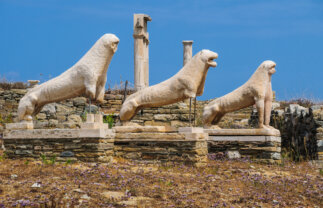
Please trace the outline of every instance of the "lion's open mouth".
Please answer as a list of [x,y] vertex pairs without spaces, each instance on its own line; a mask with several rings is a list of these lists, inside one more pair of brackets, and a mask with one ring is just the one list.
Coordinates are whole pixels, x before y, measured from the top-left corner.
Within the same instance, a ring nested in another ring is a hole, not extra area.
[[210,57],[207,62],[209,66],[214,67],[218,66],[216,65],[218,64],[214,61],[212,61],[218,57],[219,56],[212,56],[214,57]]
[[114,53],[117,51],[119,41],[116,41],[112,43],[111,46],[112,49]]

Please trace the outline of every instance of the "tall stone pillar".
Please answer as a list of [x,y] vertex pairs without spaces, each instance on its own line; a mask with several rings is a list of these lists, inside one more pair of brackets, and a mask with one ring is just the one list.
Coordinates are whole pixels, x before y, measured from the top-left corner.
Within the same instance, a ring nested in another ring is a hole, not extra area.
[[[192,40],[188,40],[186,41],[182,41],[183,45],[183,67],[192,57],[192,46],[193,42]],[[192,124],[191,110],[192,104],[192,98],[190,98],[189,101],[189,119],[190,127]],[[195,126],[196,108],[196,96],[194,99],[194,117],[193,122],[194,120],[194,126]]]
[[145,14],[134,14],[134,35],[133,33],[134,41],[134,86],[136,91],[137,91],[149,86],[149,35],[147,31],[147,21],[151,21],[151,17]]
[[183,67],[192,57],[192,47],[193,41],[189,40],[181,42],[183,43]]

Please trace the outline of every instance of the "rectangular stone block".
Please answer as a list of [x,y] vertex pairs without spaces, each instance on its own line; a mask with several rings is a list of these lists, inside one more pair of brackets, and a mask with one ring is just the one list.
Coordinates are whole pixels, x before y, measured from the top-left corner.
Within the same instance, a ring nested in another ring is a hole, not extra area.
[[279,130],[273,129],[204,129],[204,132],[210,134],[208,135],[217,136],[275,136],[280,137],[280,133]]
[[115,140],[116,142],[123,141],[180,141],[185,140],[185,136],[184,134],[172,133],[116,133],[116,137]]
[[165,126],[117,126],[112,128],[115,129],[117,133],[131,133],[148,132],[165,132]]
[[107,137],[114,136],[114,130],[106,128],[101,128],[97,129],[79,129],[78,132],[78,137],[81,138],[103,138]]
[[281,142],[281,137],[273,136],[219,136],[209,135],[209,140],[214,141],[232,141],[249,142]]
[[5,125],[7,130],[13,130],[28,129],[33,129],[34,127],[32,122],[22,122],[20,123],[8,123]]
[[82,123],[81,125],[81,129],[96,129],[105,128],[109,128],[108,125],[103,125],[102,123],[94,122],[90,123],[86,122],[88,123]]
[[208,134],[206,133],[184,133],[185,135],[185,140],[208,140]]
[[206,133],[208,132],[204,132],[204,129],[200,127],[179,127],[178,130],[179,133]]

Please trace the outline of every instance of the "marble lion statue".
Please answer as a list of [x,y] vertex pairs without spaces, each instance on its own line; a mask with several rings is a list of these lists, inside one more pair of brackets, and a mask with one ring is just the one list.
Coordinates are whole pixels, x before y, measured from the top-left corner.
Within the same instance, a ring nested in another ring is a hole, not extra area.
[[116,52],[119,41],[118,37],[113,34],[105,34],[98,40],[96,42],[88,52],[73,66],[60,75],[44,83],[29,90],[25,96],[20,100],[18,108],[18,119],[21,121],[32,121],[32,116],[33,116],[39,113],[44,105],[49,103],[56,102],[83,95],[97,101],[102,102],[104,99],[104,95],[106,80],[107,69],[115,52]]
[[203,122],[205,128],[212,128],[217,127],[211,125],[216,125],[226,113],[238,110],[256,104],[257,109],[259,117],[259,128],[274,129],[273,127],[269,126],[270,120],[272,101],[273,98],[271,80],[272,75],[276,72],[275,68],[276,64],[272,61],[264,61],[246,83],[232,92],[214,100],[204,107],[203,116]]
[[121,108],[120,113],[120,121],[129,121],[136,115],[138,111],[144,108],[151,107],[157,107],[178,102],[193,97],[202,95],[204,90],[204,85],[206,77],[209,67],[216,67],[217,63],[212,60],[217,58],[218,54],[209,50],[202,50],[195,55],[190,61],[186,63],[184,67],[176,74],[172,77],[167,80],[160,83],[143,89],[131,95],[126,99]]

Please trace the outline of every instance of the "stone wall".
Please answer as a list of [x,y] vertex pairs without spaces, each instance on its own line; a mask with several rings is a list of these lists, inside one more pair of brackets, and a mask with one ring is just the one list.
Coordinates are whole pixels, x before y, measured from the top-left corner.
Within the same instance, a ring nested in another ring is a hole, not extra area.
[[139,127],[119,126],[112,129],[44,129],[22,130],[5,130],[3,142],[4,146],[4,151],[9,158],[31,158],[38,159],[46,157],[48,159],[55,157],[57,161],[76,161],[76,160],[88,162],[110,162],[113,157],[121,157],[129,160],[149,162],[150,163],[177,163],[192,164],[198,166],[205,166],[208,158],[207,157],[209,153],[225,153],[229,151],[237,151],[240,156],[244,158],[249,158],[257,161],[274,163],[280,161],[280,137],[274,136],[226,136],[212,135],[212,133],[207,133],[201,128],[176,128],[146,127]]
[[[209,147],[209,153],[227,153],[232,151],[240,153],[239,157],[245,158],[249,158],[261,162],[272,163],[276,163],[281,161],[281,143],[279,137],[265,136],[258,136],[260,138],[259,141],[248,141],[248,137],[254,137],[252,138],[258,137],[256,136],[242,136],[246,138],[246,140],[240,141],[237,139],[235,142],[234,140],[228,141],[224,140],[220,141],[216,141],[212,140],[212,136],[210,136]],[[267,141],[260,141],[261,138],[265,138]]]
[[101,130],[84,131],[75,129],[59,129],[61,130],[53,129],[36,129],[32,130],[14,130],[10,132],[5,132],[3,142],[6,155],[10,158],[34,158],[38,159],[45,156],[48,159],[55,157],[57,161],[76,161],[76,160],[88,162],[106,162],[110,161],[114,153],[113,150],[115,133],[111,130],[105,130],[101,132]]
[[116,132],[114,151],[116,156],[138,161],[143,160],[148,162],[177,163],[193,164],[197,166],[202,166],[206,164],[208,151],[207,146],[208,146],[207,141],[208,135],[203,133],[201,134],[186,134],[175,132],[151,132],[129,133],[124,132],[120,133]]

